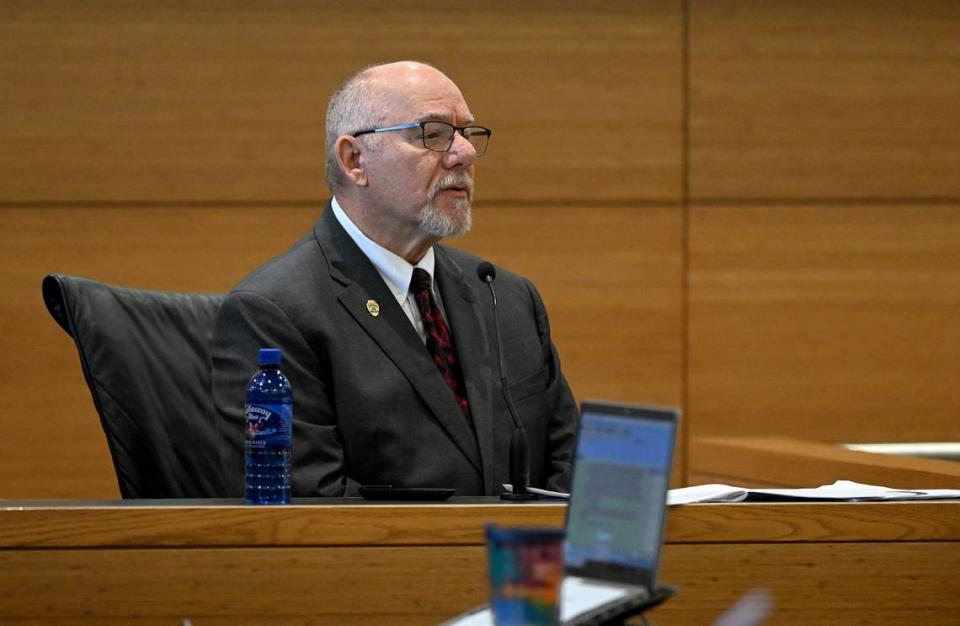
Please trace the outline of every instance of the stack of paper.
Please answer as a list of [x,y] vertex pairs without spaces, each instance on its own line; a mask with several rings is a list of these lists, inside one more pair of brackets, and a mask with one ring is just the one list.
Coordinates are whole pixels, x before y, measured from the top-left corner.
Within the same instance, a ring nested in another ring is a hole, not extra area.
[[960,499],[960,490],[934,489],[901,490],[880,486],[863,484],[845,480],[839,480],[832,484],[813,488],[773,489],[750,489],[719,484],[710,484],[669,490],[668,503],[672,505],[701,502],[781,501],[798,500],[873,501],[943,499]]
[[[721,484],[709,484],[673,489],[668,492],[668,505],[695,503],[761,501],[819,500],[836,501],[881,501],[947,499],[960,499],[960,490],[942,489],[922,489],[910,490],[892,489],[887,487],[857,483],[852,481],[839,480],[832,484],[810,488],[751,489]],[[570,498],[568,493],[529,488],[531,492],[554,498]],[[505,483],[504,488],[510,490],[511,486]]]

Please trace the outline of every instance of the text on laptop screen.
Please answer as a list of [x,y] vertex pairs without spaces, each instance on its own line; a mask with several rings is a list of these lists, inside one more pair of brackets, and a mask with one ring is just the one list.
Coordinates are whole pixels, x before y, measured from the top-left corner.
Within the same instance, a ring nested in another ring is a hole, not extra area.
[[585,412],[582,416],[572,491],[576,496],[572,498],[568,515],[565,557],[567,567],[577,568],[602,564],[618,569],[652,570],[656,567],[663,521],[662,511],[672,455],[674,426],[668,421]]

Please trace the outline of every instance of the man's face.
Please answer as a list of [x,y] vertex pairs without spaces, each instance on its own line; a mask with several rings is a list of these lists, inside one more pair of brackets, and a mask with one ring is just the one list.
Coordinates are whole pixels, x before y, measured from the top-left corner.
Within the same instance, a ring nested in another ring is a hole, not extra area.
[[[476,152],[468,140],[456,132],[450,151],[437,152],[424,147],[421,128],[382,133],[369,147],[365,162],[370,185],[369,197],[398,229],[415,228],[422,232],[439,238],[463,234],[470,229]],[[440,72],[424,66],[405,66],[388,73],[384,80],[389,85],[385,114],[386,126],[415,122],[435,120],[462,127],[475,122],[458,88]]]

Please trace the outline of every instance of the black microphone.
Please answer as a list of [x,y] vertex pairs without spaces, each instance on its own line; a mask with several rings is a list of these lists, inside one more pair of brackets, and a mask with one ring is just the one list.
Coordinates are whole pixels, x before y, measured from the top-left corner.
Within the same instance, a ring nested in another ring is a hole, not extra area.
[[506,379],[503,355],[503,350],[498,315],[497,299],[493,285],[496,275],[495,267],[491,263],[484,261],[477,266],[477,277],[489,287],[492,299],[499,366],[500,382],[503,397],[513,420],[515,427],[510,443],[509,456],[509,473],[512,486],[512,492],[504,491],[501,495],[501,499],[515,501],[526,501],[538,499],[538,495],[528,492],[529,479],[528,442],[526,433],[510,395]]

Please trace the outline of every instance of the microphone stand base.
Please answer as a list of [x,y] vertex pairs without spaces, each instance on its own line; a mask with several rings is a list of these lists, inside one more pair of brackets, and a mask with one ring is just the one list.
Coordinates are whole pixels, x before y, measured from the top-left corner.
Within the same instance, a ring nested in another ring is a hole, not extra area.
[[540,495],[528,492],[524,493],[503,492],[500,496],[501,500],[518,502],[538,500]]

